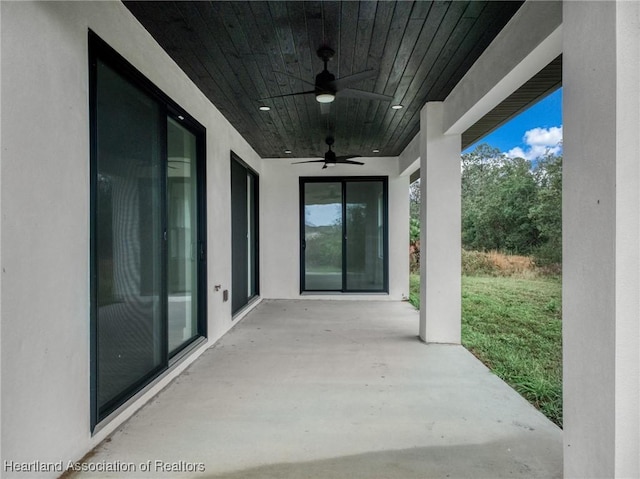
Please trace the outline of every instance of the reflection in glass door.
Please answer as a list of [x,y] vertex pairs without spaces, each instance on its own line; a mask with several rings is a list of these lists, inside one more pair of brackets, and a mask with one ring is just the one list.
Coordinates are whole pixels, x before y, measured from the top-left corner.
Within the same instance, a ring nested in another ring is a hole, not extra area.
[[305,290],[337,291],[342,291],[342,264],[343,256],[342,239],[343,235],[342,206],[342,186],[340,182],[325,182],[321,183],[306,183],[304,190],[304,237],[302,246],[304,258],[304,276]]
[[197,307],[198,303],[197,278],[198,234],[197,227],[196,136],[170,117],[167,125],[168,163],[167,179],[168,199],[168,245],[168,334],[169,352],[173,352],[185,342],[197,335]]
[[387,239],[387,178],[301,178],[301,291],[368,292],[386,292],[388,288]]
[[94,191],[94,260],[96,295],[94,302],[97,342],[96,400],[99,411],[110,412],[121,402],[122,395],[137,387],[142,379],[159,371],[166,358],[163,346],[162,255],[162,192],[161,187],[162,163],[160,143],[160,117],[158,105],[142,91],[132,85],[105,63],[98,61],[96,65],[96,104],[95,108],[96,140]]
[[346,282],[345,289],[351,291],[378,291],[384,289],[384,199],[383,183],[379,181],[346,182],[345,187],[346,219]]

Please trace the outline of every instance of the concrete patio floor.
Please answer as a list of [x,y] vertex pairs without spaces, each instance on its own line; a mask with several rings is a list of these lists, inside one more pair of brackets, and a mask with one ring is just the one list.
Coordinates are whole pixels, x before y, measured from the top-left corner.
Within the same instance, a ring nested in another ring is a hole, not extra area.
[[[264,300],[244,320],[197,360],[189,369],[95,450],[89,462],[133,463],[138,469],[130,473],[80,473],[72,477],[173,477],[209,479],[218,478],[368,478],[496,478],[507,477],[550,478],[562,476],[562,432],[461,346],[424,344],[417,338],[418,314],[408,303],[385,301]],[[155,469],[157,460],[183,470],[201,462],[204,472],[164,472]],[[152,462],[152,472],[141,472],[140,463]]]

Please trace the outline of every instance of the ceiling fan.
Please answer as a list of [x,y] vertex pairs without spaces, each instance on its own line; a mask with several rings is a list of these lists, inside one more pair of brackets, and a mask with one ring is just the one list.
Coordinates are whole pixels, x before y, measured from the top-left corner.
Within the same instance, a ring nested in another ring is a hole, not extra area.
[[334,137],[328,136],[325,141],[329,148],[328,150],[324,155],[324,159],[313,160],[309,160],[291,163],[293,164],[312,163],[317,163],[324,162],[322,169],[335,166],[338,164],[343,164],[364,165],[364,163],[357,161],[352,161],[351,158],[356,158],[360,155],[348,155],[336,156],[335,152],[332,151],[332,146],[334,143]]
[[269,99],[310,94],[314,94],[316,100],[320,105],[322,113],[328,113],[329,105],[335,100],[336,96],[356,98],[372,100],[391,101],[393,97],[377,93],[354,89],[348,86],[377,76],[377,70],[368,70],[337,79],[332,73],[328,71],[327,65],[329,61],[335,54],[334,50],[327,46],[322,46],[317,50],[317,54],[322,60],[324,64],[324,69],[320,73],[316,75],[315,83],[281,72],[280,73],[297,79],[314,87],[314,90],[303,91],[289,94],[277,95],[263,99]]

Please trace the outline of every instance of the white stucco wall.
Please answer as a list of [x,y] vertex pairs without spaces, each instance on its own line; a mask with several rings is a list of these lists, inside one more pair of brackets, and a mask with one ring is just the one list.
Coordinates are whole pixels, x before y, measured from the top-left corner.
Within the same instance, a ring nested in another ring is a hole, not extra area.
[[429,343],[445,343],[460,344],[461,340],[461,171],[460,163],[461,147],[461,134],[444,135],[444,102],[429,102],[422,108],[420,118],[420,136],[421,206],[420,210],[421,228],[421,262],[420,266],[421,282],[421,301],[419,335],[422,340]]
[[[120,2],[0,2],[2,83],[1,234],[2,289],[1,358],[2,455],[0,462],[77,460],[176,375],[180,368],[164,378],[117,418],[90,437],[89,350],[89,181],[88,32],[90,28],[207,128],[208,288],[208,342],[200,352],[231,327],[230,302],[222,303],[222,292],[214,292],[214,284],[221,284],[223,290],[230,288],[230,149],[260,173],[263,161],[154,41]],[[57,477],[56,472],[37,477]]]
[[[1,271],[2,262],[0,254],[0,427],[2,424],[2,383],[1,379],[2,363],[2,297],[1,293],[2,289],[2,279],[3,275]],[[0,251],[1,253],[2,247],[2,183],[1,179],[2,165],[2,131],[0,126]],[[0,117],[1,119],[2,95],[2,69],[0,63]],[[2,458],[2,435],[0,429],[0,462]],[[2,40],[1,29],[0,32],[0,53],[2,50]],[[0,28],[2,24],[2,10],[0,7]]]
[[418,133],[402,152],[398,158],[399,168],[399,173],[402,175],[411,175],[420,168],[420,133]]
[[640,471],[640,137],[640,2],[564,2],[563,104],[564,122],[563,208],[563,302],[564,474],[566,478],[639,477]]
[[[348,299],[386,299],[401,300],[408,297],[409,269],[408,245],[409,241],[408,223],[409,219],[409,175],[398,176],[398,158],[363,158],[364,166],[340,165],[322,170],[322,164],[310,164],[292,165],[291,163],[302,159],[264,159],[260,188],[261,210],[261,238],[262,276],[261,293],[264,298],[290,299],[294,298],[311,299],[317,298]],[[300,295],[299,192],[299,180],[300,176],[389,176],[389,295],[378,294]]]

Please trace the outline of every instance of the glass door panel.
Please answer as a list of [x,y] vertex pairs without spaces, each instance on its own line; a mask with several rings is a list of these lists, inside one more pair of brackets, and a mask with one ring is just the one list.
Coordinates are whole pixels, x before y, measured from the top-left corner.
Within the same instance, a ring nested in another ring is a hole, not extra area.
[[258,286],[258,176],[239,159],[236,155],[232,153],[231,160],[232,239],[232,288],[231,292],[232,314],[238,313],[251,299],[259,293]]
[[163,364],[164,360],[163,300],[162,188],[163,166],[161,155],[160,123],[161,116],[158,104],[99,60],[96,71],[96,114],[95,237],[97,364],[97,404],[100,415],[105,415],[118,404],[117,400]]
[[345,184],[346,217],[346,282],[345,289],[349,291],[382,291],[384,287],[384,244],[383,183],[379,181],[358,181]]
[[197,200],[196,136],[169,117],[167,129],[168,166],[167,175],[168,207],[167,241],[168,257],[167,271],[168,315],[168,337],[169,353],[173,352],[198,335],[197,324],[198,291],[197,268],[198,253]]
[[343,250],[342,245],[343,232],[342,195],[342,182],[319,182],[317,183],[305,183],[304,188],[304,282],[303,289],[311,291],[341,291],[343,282],[342,273]]
[[257,263],[257,225],[256,206],[258,199],[256,194],[257,188],[257,183],[256,178],[253,173],[247,171],[246,180],[247,178],[247,246],[246,244],[248,261],[247,268],[247,297],[251,298],[257,294],[257,273],[256,269]]

